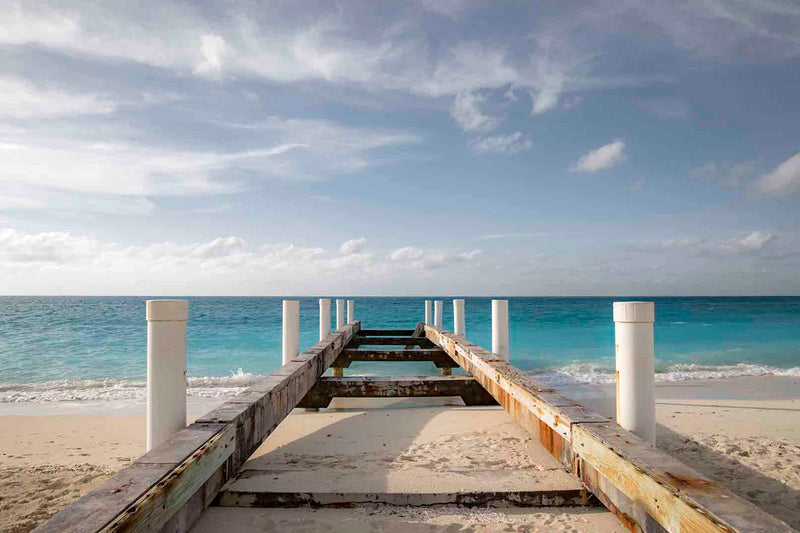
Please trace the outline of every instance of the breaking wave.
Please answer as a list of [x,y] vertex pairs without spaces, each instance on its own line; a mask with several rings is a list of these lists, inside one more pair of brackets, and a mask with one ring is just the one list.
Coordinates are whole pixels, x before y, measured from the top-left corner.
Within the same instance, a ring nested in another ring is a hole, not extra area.
[[[787,368],[781,368],[760,364],[740,363],[733,365],[709,365],[680,363],[666,366],[663,370],[655,372],[655,381],[671,382],[696,380],[721,379],[748,376],[775,375],[780,376],[800,377],[800,367]],[[536,379],[555,386],[577,384],[609,384],[615,382],[615,369],[594,363],[574,363],[555,370],[529,372]]]
[[[0,385],[0,403],[43,402],[82,401],[144,401],[146,397],[146,382],[111,379],[101,380],[75,380],[55,381],[33,384],[18,384]],[[187,396],[197,398],[210,398],[234,396],[255,382],[261,376],[245,372],[240,368],[228,376],[220,377],[190,377],[187,381]]]

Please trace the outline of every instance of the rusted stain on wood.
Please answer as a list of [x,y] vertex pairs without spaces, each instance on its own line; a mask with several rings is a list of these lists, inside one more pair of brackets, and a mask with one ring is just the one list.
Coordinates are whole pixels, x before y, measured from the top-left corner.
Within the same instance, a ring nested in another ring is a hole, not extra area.
[[370,377],[324,378],[319,379],[303,400],[299,403],[297,407],[314,408],[326,408],[334,397],[364,398],[369,397],[419,397],[460,396],[466,405],[496,405],[495,401],[473,378],[464,376],[454,376],[442,377],[413,378],[405,377]]
[[450,333],[427,326],[426,335],[475,378],[522,426],[538,436],[541,443],[587,485],[607,507],[614,512],[629,530],[647,533],[724,532],[787,533],[793,530],[786,524],[732,494],[603,417],[535,382],[505,361],[497,360],[491,353]]
[[793,531],[789,526],[746,501],[723,489],[711,481],[617,425],[610,424],[576,424],[573,428],[573,448],[584,463],[582,479],[605,503],[609,502],[633,519],[644,532],[747,532],[760,533]]
[[414,346],[419,346],[425,348],[433,347],[433,343],[425,337],[415,337],[411,336],[395,337],[391,336],[381,337],[372,337],[356,336],[350,343],[349,347],[355,348],[361,345],[379,345]]
[[346,349],[339,355],[332,366],[335,368],[348,368],[354,361],[369,362],[389,362],[430,361],[438,368],[450,368],[458,365],[445,352],[438,348],[431,349],[413,349],[399,350]]
[[311,507],[316,508],[351,506],[367,503],[377,503],[406,506],[420,506],[453,504],[471,507],[500,503],[504,503],[520,507],[558,507],[595,506],[600,503],[586,491],[581,489],[564,490],[498,491],[427,493],[406,493],[376,492],[372,493],[334,492],[299,493],[287,492],[223,491],[218,498],[217,505],[227,507],[262,508],[264,507],[275,508]]

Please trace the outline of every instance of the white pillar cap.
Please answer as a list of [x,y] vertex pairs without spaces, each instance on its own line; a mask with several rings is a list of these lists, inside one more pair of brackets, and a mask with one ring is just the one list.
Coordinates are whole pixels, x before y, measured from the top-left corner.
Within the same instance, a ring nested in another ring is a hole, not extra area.
[[654,306],[654,302],[613,302],[613,318],[614,322],[649,323],[654,323],[655,315]]
[[146,300],[146,321],[188,321],[188,300],[165,299],[161,300]]

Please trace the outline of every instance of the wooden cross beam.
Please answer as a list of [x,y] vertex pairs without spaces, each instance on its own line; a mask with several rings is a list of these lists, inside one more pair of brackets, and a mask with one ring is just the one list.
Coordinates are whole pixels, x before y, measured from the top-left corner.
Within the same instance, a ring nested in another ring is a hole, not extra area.
[[421,397],[460,396],[466,405],[496,405],[497,403],[476,380],[467,376],[438,376],[434,377],[374,377],[320,378],[298,406],[309,408],[326,408],[334,397],[360,398],[371,397]]

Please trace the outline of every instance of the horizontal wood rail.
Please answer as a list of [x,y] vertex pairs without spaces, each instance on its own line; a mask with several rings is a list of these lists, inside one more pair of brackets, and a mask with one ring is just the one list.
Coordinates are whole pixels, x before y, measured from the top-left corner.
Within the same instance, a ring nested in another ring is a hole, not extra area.
[[370,336],[412,336],[416,330],[412,329],[364,329],[359,331],[359,336],[369,337]]
[[789,533],[793,531],[788,525],[752,504],[728,491],[604,417],[534,381],[504,360],[452,333],[426,326],[425,334],[466,370],[524,427],[539,437],[541,443],[592,491],[604,505],[617,515],[630,531],[649,533]]
[[360,329],[360,321],[341,328],[293,359],[277,371],[259,381],[228,402],[201,417],[194,423],[135,461],[133,466],[123,469],[98,489],[81,498],[35,529],[37,533],[144,532],[161,531],[175,533],[188,532],[201,513],[214,499],[224,484],[233,476],[252,453],[302,399]]
[[424,336],[420,337],[407,336],[399,337],[367,337],[357,336],[350,343],[351,347],[362,345],[382,345],[413,346],[418,346],[428,348],[433,347],[433,343]]
[[432,349],[398,350],[344,349],[332,366],[334,367],[347,368],[354,362],[358,361],[363,362],[414,362],[429,361],[439,368],[450,368],[458,366],[444,351],[439,348]]
[[320,378],[308,394],[297,406],[309,408],[326,408],[334,397],[356,398],[379,397],[423,397],[454,396],[461,397],[466,405],[496,405],[495,401],[477,381],[468,376],[445,376],[441,377],[372,377]]

